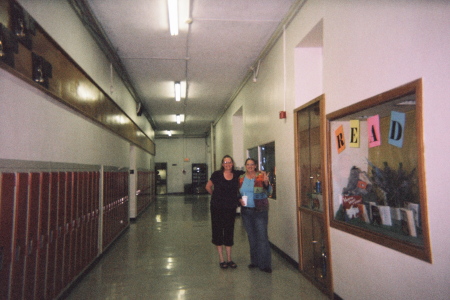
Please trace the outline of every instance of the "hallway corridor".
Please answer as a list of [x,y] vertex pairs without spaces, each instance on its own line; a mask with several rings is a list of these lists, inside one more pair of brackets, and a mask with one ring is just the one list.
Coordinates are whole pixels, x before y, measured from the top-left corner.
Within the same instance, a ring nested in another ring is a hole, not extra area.
[[[235,233],[235,243],[232,257],[239,267],[235,269],[220,269],[217,251],[211,242],[211,236],[208,195],[171,195],[167,196],[158,196],[156,201],[143,213],[103,256],[87,275],[74,287],[65,299],[155,299],[159,300],[186,299],[281,299],[285,300],[296,299],[328,299],[324,295],[302,276],[298,270],[277,253],[272,251],[273,273],[269,274],[256,269],[248,270],[249,254],[247,238],[239,216],[236,220]],[[292,242],[296,242],[294,236]]]

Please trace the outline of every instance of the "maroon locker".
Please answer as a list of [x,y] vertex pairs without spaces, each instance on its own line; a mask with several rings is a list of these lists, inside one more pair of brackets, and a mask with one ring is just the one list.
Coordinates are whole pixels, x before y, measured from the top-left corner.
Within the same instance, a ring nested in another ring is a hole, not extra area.
[[78,188],[78,173],[73,171],[72,180],[72,187],[71,210],[71,221],[70,240],[71,238],[70,245],[70,263],[68,273],[69,271],[69,283],[72,281],[75,275],[76,265],[77,264],[76,260],[77,240],[76,241],[77,233],[77,218]]
[[114,189],[115,185],[116,177],[114,172],[111,172],[110,181],[108,188],[110,195],[109,203],[110,207],[109,216],[109,224],[107,224],[108,228],[109,228],[108,239],[108,246],[112,241],[114,236],[115,226],[115,193]]
[[123,228],[127,227],[129,224],[129,179],[128,172],[124,172],[123,174],[124,180],[124,185],[123,200],[124,198],[123,205]]
[[82,187],[83,194],[81,206],[81,240],[80,262],[80,271],[82,271],[87,264],[87,259],[86,255],[87,251],[87,210],[88,204],[87,206],[89,191],[89,172],[82,172],[83,180],[83,189]]
[[94,176],[94,198],[92,199],[93,203],[93,212],[92,212],[94,217],[93,220],[93,235],[92,254],[92,258],[96,258],[98,254],[98,244],[99,238],[98,240],[99,220],[99,197],[100,173],[95,171]]
[[11,299],[22,299],[23,293],[23,288],[26,246],[26,230],[28,206],[28,173],[16,173],[15,196],[15,209],[14,218],[15,222],[14,227],[12,260],[11,285]]
[[83,245],[82,236],[82,215],[83,209],[84,187],[84,172],[77,172],[78,184],[78,196],[76,206],[76,210],[77,212],[76,217],[77,223],[76,221],[77,226],[76,233],[76,243],[75,258],[76,264],[74,270],[74,277],[80,272],[82,263],[82,249]]
[[0,180],[0,299],[8,299],[10,283],[10,275],[12,259],[13,221],[14,205],[14,197],[15,175],[14,173],[2,173]]
[[83,248],[82,250],[83,245],[82,236],[82,221],[83,203],[84,191],[83,193],[84,185],[84,172],[77,172],[78,184],[78,194],[76,206],[77,207],[76,222],[77,226],[76,233],[76,243],[75,258],[76,264],[74,270],[74,277],[81,272],[82,266],[82,254]]
[[111,179],[110,183],[108,187],[110,195],[110,204],[109,222],[108,226],[109,230],[108,237],[108,246],[112,241],[114,236],[115,228],[115,199],[115,193],[114,189],[115,185],[116,177],[114,172],[111,172]]
[[47,172],[43,172],[40,177],[40,191],[39,218],[38,234],[37,255],[36,282],[35,295],[35,299],[45,299],[46,275],[47,256],[48,242],[49,237],[48,232],[48,221],[49,215],[48,211],[49,207],[50,183],[50,174]]
[[40,173],[30,173],[29,176],[28,209],[27,232],[26,248],[25,267],[24,290],[24,299],[33,299],[34,295],[36,275],[37,252],[39,237],[38,233],[39,219],[39,208],[40,186]]
[[89,221],[89,205],[91,189],[91,177],[89,171],[84,172],[85,180],[84,187],[85,185],[84,191],[83,214],[82,221],[83,219],[83,228],[82,232],[83,236],[83,252],[82,254],[83,268],[88,265],[89,261],[89,238],[90,240],[89,229],[90,224]]
[[114,223],[115,215],[115,211],[114,207],[115,203],[114,204],[115,196],[114,190],[115,182],[115,173],[111,171],[110,180],[111,178],[108,188],[110,194],[109,205],[110,210],[109,213],[109,220],[107,226],[109,230],[108,235],[108,246],[112,241],[114,236],[115,226],[115,221]]
[[99,172],[94,172],[93,185],[92,211],[93,216],[92,233],[91,255],[91,256],[94,260],[97,256],[98,252],[98,231],[99,227],[98,220],[98,212],[99,190]]
[[94,218],[93,209],[93,203],[92,199],[94,198],[94,187],[95,173],[90,171],[89,176],[89,184],[90,188],[88,196],[87,207],[87,241],[87,245],[86,254],[88,263],[91,263],[93,259],[92,253],[93,235]]
[[111,240],[112,233],[113,227],[113,220],[112,222],[113,214],[113,192],[111,187],[112,187],[113,176],[112,172],[109,172],[108,175],[109,181],[108,179],[107,186],[106,186],[108,198],[106,199],[107,201],[107,212],[108,214],[106,219],[107,223],[105,224],[106,230],[106,245],[109,245]]
[[103,213],[102,240],[102,249],[105,250],[105,249],[108,244],[108,233],[109,231],[107,226],[110,224],[109,219],[109,176],[110,172],[104,172],[103,189],[103,204],[102,202],[103,209]]
[[121,192],[122,188],[121,173],[116,171],[115,176],[116,180],[116,184],[114,187],[114,209],[115,213],[114,222],[115,229],[114,230],[113,241],[117,236],[117,235],[120,230],[120,217],[121,219],[120,212],[120,204]]
[[71,267],[72,263],[73,265],[71,250],[72,252],[73,215],[73,202],[74,194],[73,196],[74,184],[74,172],[68,172],[66,186],[67,190],[66,195],[66,206],[65,213],[66,211],[65,219],[66,221],[65,226],[64,249],[64,266],[63,270],[64,274],[64,282],[63,287],[69,284],[72,278]]
[[90,224],[89,220],[90,214],[89,216],[90,208],[90,200],[92,196],[91,172],[85,172],[85,188],[86,186],[85,194],[85,198],[83,206],[84,224],[84,237],[83,260],[83,268],[87,266],[89,264],[90,260],[89,254],[90,240]]
[[124,207],[125,187],[125,183],[124,172],[120,172],[122,173],[119,173],[120,183],[120,190],[119,190],[117,195],[118,201],[118,222],[119,226],[118,230],[122,230],[124,226],[126,221],[124,218]]
[[55,286],[55,272],[56,254],[58,235],[57,219],[58,215],[59,189],[59,174],[53,171],[50,175],[50,195],[48,205],[48,258],[46,272],[47,275],[46,280],[46,291],[47,299],[51,299],[54,298]]
[[67,173],[63,172],[58,172],[58,202],[57,235],[57,250],[54,275],[55,279],[55,283],[54,298],[60,294],[63,289],[64,285],[63,275],[64,251],[64,227],[65,225],[66,193]]
[[120,232],[123,228],[124,219],[123,208],[123,197],[125,196],[124,189],[125,191],[124,180],[124,172],[120,172],[118,175],[119,183],[120,181],[119,189],[117,192],[117,197],[116,195],[117,201],[117,218],[116,223],[117,221],[118,227],[116,233]]

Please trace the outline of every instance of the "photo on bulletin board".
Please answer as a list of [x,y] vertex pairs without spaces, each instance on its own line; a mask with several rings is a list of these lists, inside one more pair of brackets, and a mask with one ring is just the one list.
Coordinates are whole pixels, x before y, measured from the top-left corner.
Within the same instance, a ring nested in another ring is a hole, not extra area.
[[330,226],[347,232],[431,263],[431,253],[429,237],[423,151],[422,114],[422,79],[417,80],[393,89],[327,115],[327,138],[329,178],[328,183],[329,199]]

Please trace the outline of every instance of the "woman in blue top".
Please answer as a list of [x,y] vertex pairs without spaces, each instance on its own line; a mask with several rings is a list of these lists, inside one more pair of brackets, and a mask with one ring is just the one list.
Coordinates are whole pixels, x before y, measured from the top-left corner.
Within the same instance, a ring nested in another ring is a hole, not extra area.
[[[208,193],[212,195],[210,205],[212,229],[212,243],[216,245],[220,261],[220,267],[225,269],[229,267],[234,268],[238,266],[231,260],[231,249],[234,243],[234,228],[236,213],[236,209],[239,204],[238,177],[244,172],[234,170],[234,161],[229,155],[225,155],[222,160],[222,165],[221,170],[214,172],[205,187]],[[223,247],[225,247],[227,258],[226,262],[223,257]]]
[[268,198],[271,194],[272,190],[267,172],[257,172],[257,164],[254,159],[248,158],[245,163],[246,173],[239,177],[240,192],[241,196],[247,196],[247,202],[246,206],[242,199],[240,199],[242,207],[241,212],[242,220],[247,233],[250,247],[250,253],[251,263],[247,266],[250,268],[258,268],[265,272],[272,273],[271,262],[271,257],[270,246],[268,238],[268,209],[269,207]]

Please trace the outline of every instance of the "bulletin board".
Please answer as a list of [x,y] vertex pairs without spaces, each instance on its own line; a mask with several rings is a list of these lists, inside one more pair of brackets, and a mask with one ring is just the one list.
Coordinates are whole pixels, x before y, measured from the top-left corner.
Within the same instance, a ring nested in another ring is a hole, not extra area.
[[330,223],[331,226],[423,260],[431,262],[431,254],[429,237],[423,151],[422,114],[422,81],[420,79],[385,92],[327,115],[327,143],[329,162],[329,178],[328,182]]

